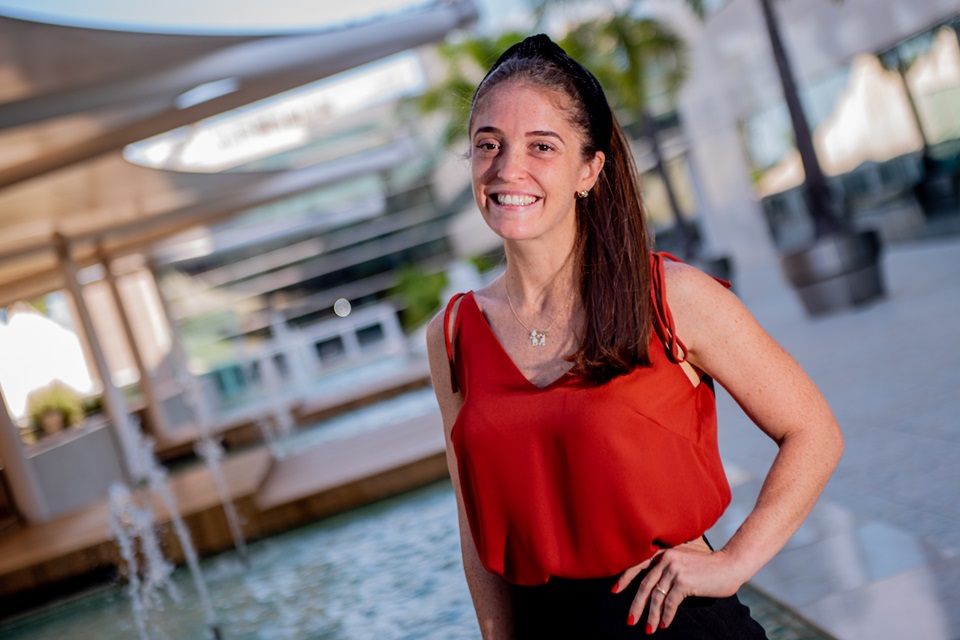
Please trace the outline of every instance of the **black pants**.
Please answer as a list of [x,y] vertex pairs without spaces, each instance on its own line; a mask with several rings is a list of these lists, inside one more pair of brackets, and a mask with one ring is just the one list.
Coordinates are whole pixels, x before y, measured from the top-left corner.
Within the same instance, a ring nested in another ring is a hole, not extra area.
[[530,587],[511,585],[514,609],[516,640],[541,640],[551,638],[578,640],[610,640],[648,638],[659,640],[766,640],[766,634],[760,625],[750,617],[749,609],[734,596],[719,599],[694,597],[685,599],[680,606],[670,626],[665,629],[657,629],[651,637],[646,635],[646,612],[633,627],[626,625],[630,606],[639,588],[642,574],[617,595],[610,592],[617,577],[581,580],[552,578],[547,584]]

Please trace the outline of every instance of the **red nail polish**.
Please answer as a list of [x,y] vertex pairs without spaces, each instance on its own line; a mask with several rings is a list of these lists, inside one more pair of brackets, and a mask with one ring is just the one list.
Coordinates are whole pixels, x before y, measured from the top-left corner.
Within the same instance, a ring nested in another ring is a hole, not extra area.
[[635,619],[632,613],[628,617],[627,622],[628,626],[633,626],[635,623]]
[[651,624],[649,623],[647,623],[646,628],[646,633],[647,635],[651,635],[653,632],[653,628]]
[[662,620],[659,624],[659,628],[661,629],[665,629],[666,627],[666,625]]
[[611,592],[615,594],[618,593],[619,589],[619,585],[618,583],[614,583]]

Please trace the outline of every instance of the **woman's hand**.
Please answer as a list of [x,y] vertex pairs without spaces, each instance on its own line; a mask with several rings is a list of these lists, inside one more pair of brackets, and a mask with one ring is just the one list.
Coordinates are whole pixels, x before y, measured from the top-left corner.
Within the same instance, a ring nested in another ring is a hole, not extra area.
[[712,552],[702,537],[679,546],[658,552],[651,558],[625,571],[619,578],[614,591],[619,592],[633,581],[643,571],[647,570],[631,606],[627,624],[635,624],[639,622],[644,610],[648,609],[646,628],[648,634],[659,628],[666,628],[672,621],[681,602],[689,596],[718,597],[727,597],[734,594],[745,581],[734,568],[731,559],[722,551]]

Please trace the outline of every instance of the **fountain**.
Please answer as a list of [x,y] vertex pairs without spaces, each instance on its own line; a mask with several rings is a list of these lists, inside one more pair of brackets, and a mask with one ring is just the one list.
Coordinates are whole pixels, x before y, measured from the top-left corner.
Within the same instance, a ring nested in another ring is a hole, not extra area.
[[222,446],[215,440],[207,436],[198,441],[195,445],[195,450],[207,466],[219,494],[234,544],[238,554],[245,565],[249,567],[249,561],[246,543],[240,526],[240,522],[226,480],[223,475],[220,463],[224,454]]
[[156,536],[154,515],[149,507],[137,506],[128,488],[120,483],[114,483],[109,489],[110,514],[109,521],[111,536],[116,542],[126,566],[128,593],[131,600],[135,623],[141,640],[149,640],[147,626],[150,611],[161,608],[161,590],[165,590],[174,601],[180,602],[179,593],[170,578],[175,567],[164,557]]
[[[444,481],[394,498],[251,543],[251,568],[242,568],[233,551],[201,560],[205,578],[216,600],[224,637],[254,640],[299,640],[310,638],[333,640],[398,640],[402,638],[480,640],[461,564],[455,500],[449,482]],[[0,636],[5,640],[128,640],[137,636],[128,612],[130,607],[125,586],[97,590],[54,607],[11,622],[0,622]],[[199,599],[187,596],[191,588],[189,571],[183,566],[174,572],[173,580],[184,597],[173,615],[153,616],[151,632],[175,639],[204,638],[205,630]]]
[[184,393],[188,410],[193,414],[200,436],[193,449],[207,466],[218,492],[234,545],[244,564],[248,565],[247,549],[239,519],[229,488],[221,469],[223,450],[219,443],[213,439],[209,427],[209,417],[198,385],[185,370],[181,369],[182,374],[178,376],[178,382]]
[[[173,567],[164,557],[156,539],[155,518],[151,508],[137,505],[131,493],[125,486],[117,484],[110,489],[110,528],[127,568],[128,589],[138,634],[142,640],[149,640],[148,625],[150,613],[161,606],[160,591],[165,588],[172,599],[179,601],[178,594],[169,579]],[[207,628],[214,639],[219,640],[223,635],[210,599],[197,554],[168,484],[166,470],[155,460],[153,439],[144,437],[139,429],[133,429],[134,450],[130,466],[140,470],[138,480],[147,484],[154,495],[159,497],[168,513],[198,594]],[[236,551],[244,566],[249,568],[249,557],[239,518],[227,483],[222,471],[223,448],[212,436],[209,429],[209,417],[196,381],[183,369],[177,379],[200,435],[193,448],[207,467],[219,495]],[[272,410],[275,435],[287,435],[293,431],[294,425],[287,404]],[[271,379],[273,390],[278,386],[276,379]]]
[[[197,554],[185,525],[177,507],[175,499],[167,483],[167,473],[157,462],[153,452],[154,442],[149,438],[143,437],[138,430],[134,430],[138,453],[140,457],[139,468],[145,470],[146,480],[150,490],[160,498],[169,515],[174,532],[179,540],[184,557],[188,566],[203,609],[207,628],[214,639],[218,640],[222,637],[219,624],[207,590]],[[152,517],[149,523],[147,528],[153,528]],[[135,615],[137,603],[134,603]]]

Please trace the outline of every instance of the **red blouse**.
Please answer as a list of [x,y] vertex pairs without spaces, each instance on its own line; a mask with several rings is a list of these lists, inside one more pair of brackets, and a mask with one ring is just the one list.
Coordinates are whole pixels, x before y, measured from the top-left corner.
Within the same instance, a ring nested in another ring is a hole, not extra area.
[[588,578],[611,576],[652,556],[658,548],[676,546],[699,536],[716,522],[732,498],[717,446],[715,398],[711,379],[694,386],[678,364],[687,354],[674,333],[673,321],[663,293],[663,255],[653,255],[655,326],[649,352],[652,363],[596,387],[569,373],[541,389],[526,379],[503,349],[471,293],[456,295],[447,308],[448,315],[462,295],[452,334],[447,336],[454,388],[462,390],[464,402],[453,427],[452,436],[464,504],[479,557],[486,569],[520,585],[536,585],[551,577]]

